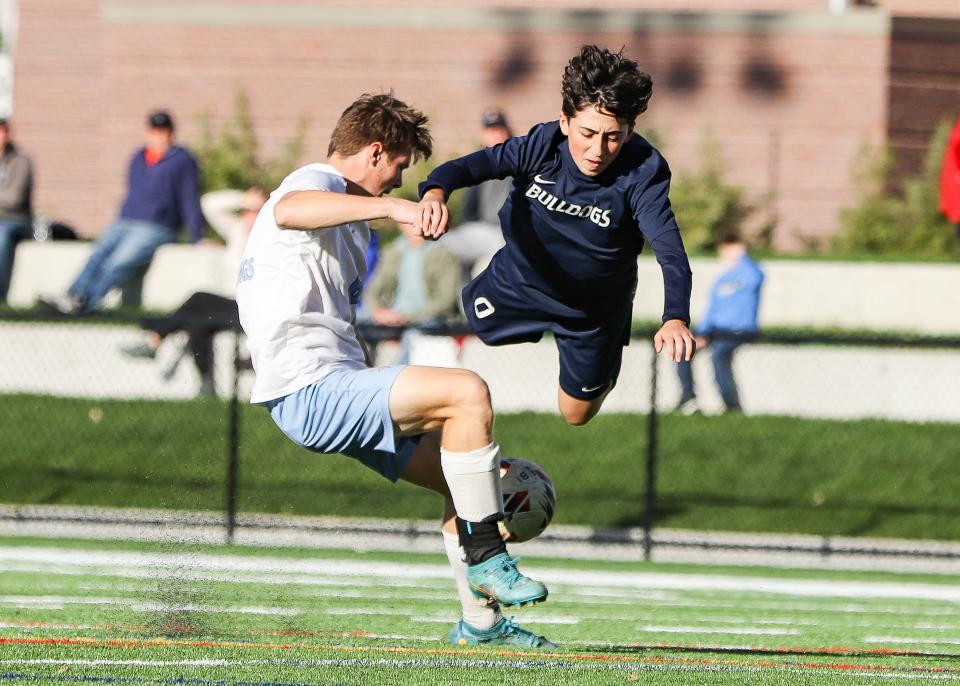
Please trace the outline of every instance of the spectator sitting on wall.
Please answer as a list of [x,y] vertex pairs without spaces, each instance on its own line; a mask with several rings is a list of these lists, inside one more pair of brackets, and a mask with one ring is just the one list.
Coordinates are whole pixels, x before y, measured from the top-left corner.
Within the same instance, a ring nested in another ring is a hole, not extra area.
[[[701,350],[709,346],[717,387],[728,412],[741,412],[740,397],[732,366],[734,353],[746,338],[756,335],[760,293],[764,275],[758,264],[748,254],[747,246],[738,234],[730,233],[721,237],[718,243],[718,257],[727,268],[713,283],[707,311],[696,332],[696,349]],[[685,414],[699,412],[690,362],[683,361],[678,364],[678,375],[683,389],[677,410]]]
[[129,164],[127,193],[118,217],[98,239],[86,265],[64,295],[40,301],[60,313],[76,315],[88,314],[99,307],[105,295],[113,288],[123,286],[143,272],[160,246],[176,241],[180,225],[187,225],[192,242],[201,242],[203,229],[203,218],[199,202],[199,172],[197,162],[186,149],[174,144],[175,132],[173,119],[166,111],[155,111],[148,116],[145,147],[137,150]]
[[403,234],[383,250],[378,267],[364,296],[366,309],[374,323],[386,326],[402,326],[410,324],[437,324],[456,320],[460,315],[458,304],[459,291],[463,285],[462,270],[456,258],[439,243],[425,241],[421,235]]
[[[137,344],[121,347],[121,351],[128,356],[153,359],[164,338],[174,331],[185,330],[188,334],[188,347],[200,376],[200,395],[211,395],[215,393],[213,338],[217,332],[239,326],[237,307],[234,297],[246,241],[260,210],[268,197],[261,187],[251,187],[245,191],[229,190],[214,191],[201,196],[201,206],[208,223],[225,241],[226,279],[223,292],[228,296],[205,292],[195,292],[168,317],[145,319],[144,326],[146,333],[143,340]],[[169,377],[175,370],[175,364],[164,374]]]
[[956,236],[960,240],[960,116],[951,130],[945,151],[941,175],[940,204],[941,211],[955,227]]
[[32,238],[32,167],[30,159],[18,150],[12,141],[9,123],[6,119],[0,119],[0,303],[5,302],[9,288],[13,269],[16,246],[22,240]]
[[[501,179],[492,179],[466,189],[459,225],[451,230],[443,239],[443,246],[457,258],[468,272],[472,272],[479,261],[486,261],[504,245],[498,214],[508,196],[512,186],[512,177]],[[511,137],[512,133],[504,113],[500,110],[491,108],[484,111],[481,117],[481,141],[485,147],[492,147],[503,143]]]

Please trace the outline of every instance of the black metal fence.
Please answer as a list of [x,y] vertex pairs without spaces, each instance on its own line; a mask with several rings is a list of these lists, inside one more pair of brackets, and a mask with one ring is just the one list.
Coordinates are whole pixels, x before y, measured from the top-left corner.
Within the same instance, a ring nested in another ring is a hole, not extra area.
[[[556,523],[586,526],[597,539],[640,541],[646,548],[683,532],[739,532],[763,544],[763,534],[807,534],[836,537],[960,540],[957,464],[960,454],[960,339],[850,335],[763,335],[743,342],[734,359],[743,412],[727,412],[714,384],[709,347],[692,365],[698,393],[697,407],[676,411],[681,392],[674,364],[652,352],[652,331],[638,331],[625,353],[621,377],[599,417],[584,427],[567,427],[555,412],[557,361],[552,341],[492,349],[460,331],[409,331],[371,328],[364,333],[376,346],[379,364],[407,357],[413,363],[466,366],[489,381],[497,415],[496,435],[505,452],[536,460],[552,474],[560,495]],[[0,473],[0,505],[77,505],[220,513],[230,535],[239,515],[258,513],[428,519],[440,514],[436,496],[408,485],[392,486],[348,459],[313,454],[296,447],[279,432],[264,411],[247,403],[252,377],[241,337],[225,322],[213,338],[213,366],[205,379],[194,364],[184,330],[167,335],[151,358],[129,354],[145,340],[137,316],[117,314],[81,319],[46,318],[30,313],[0,313]]]

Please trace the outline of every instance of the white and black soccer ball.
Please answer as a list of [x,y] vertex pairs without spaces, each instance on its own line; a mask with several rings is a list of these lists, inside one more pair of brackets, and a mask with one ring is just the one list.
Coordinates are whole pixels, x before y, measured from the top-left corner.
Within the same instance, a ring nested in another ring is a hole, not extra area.
[[499,523],[501,533],[507,534],[506,540],[510,542],[522,542],[530,540],[541,534],[551,521],[556,507],[556,492],[551,479],[540,466],[529,460],[513,457],[501,457],[500,462],[501,483],[505,517]]

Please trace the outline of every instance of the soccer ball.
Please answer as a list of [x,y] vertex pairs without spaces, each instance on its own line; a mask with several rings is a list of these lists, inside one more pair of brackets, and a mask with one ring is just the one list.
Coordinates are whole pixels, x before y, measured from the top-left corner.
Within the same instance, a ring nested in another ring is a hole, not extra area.
[[552,519],[556,504],[556,493],[551,479],[540,466],[529,460],[513,457],[502,457],[500,461],[501,484],[504,507],[504,518],[499,523],[500,529],[506,540],[512,542],[523,542],[534,538],[543,532]]

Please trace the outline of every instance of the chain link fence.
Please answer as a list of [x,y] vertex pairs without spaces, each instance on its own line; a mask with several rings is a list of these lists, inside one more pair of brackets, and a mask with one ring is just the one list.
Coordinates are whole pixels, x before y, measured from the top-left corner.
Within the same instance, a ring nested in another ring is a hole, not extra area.
[[[501,348],[486,347],[474,337],[415,331],[368,329],[365,336],[375,343],[378,364],[389,364],[407,354],[411,363],[467,367],[479,373],[490,386],[497,417],[495,432],[505,454],[534,459],[550,472],[558,491],[557,523],[584,526],[599,540],[626,532],[649,547],[677,532],[739,532],[763,544],[763,534],[805,534],[827,537],[871,537],[960,541],[957,464],[960,446],[960,339],[765,335],[743,342],[734,359],[743,412],[726,412],[714,383],[709,348],[699,353],[692,367],[698,393],[696,413],[675,411],[681,394],[675,364],[652,351],[652,331],[638,331],[625,353],[621,377],[600,415],[585,427],[567,427],[556,412],[557,354],[552,341]],[[152,358],[129,354],[145,341],[140,319],[123,313],[70,320],[11,312],[0,315],[0,446],[0,505],[70,505],[218,513],[230,531],[239,516],[257,513],[420,520],[437,518],[441,507],[436,495],[404,483],[392,486],[351,460],[301,450],[282,435],[264,410],[247,403],[253,378],[241,337],[224,321],[213,339],[213,364],[209,375],[199,374],[183,330],[166,336]]]

